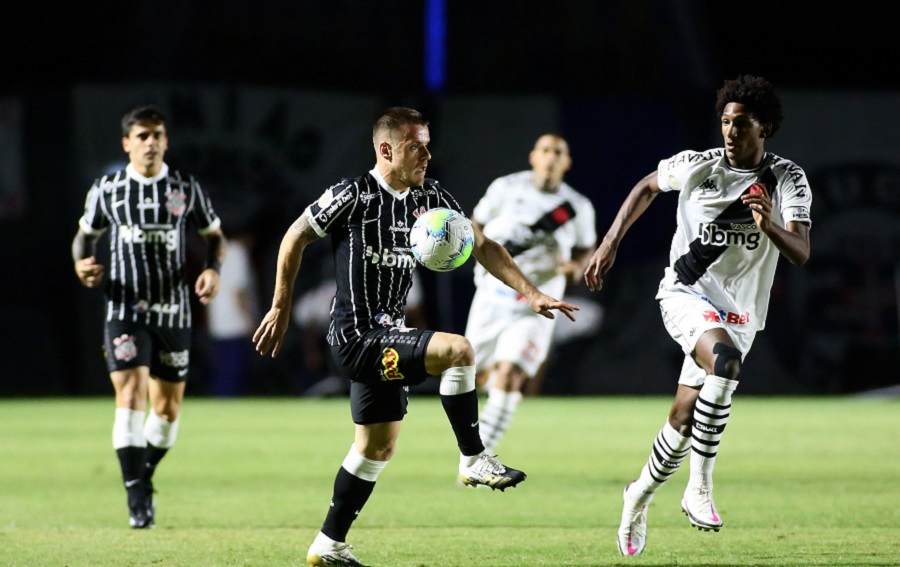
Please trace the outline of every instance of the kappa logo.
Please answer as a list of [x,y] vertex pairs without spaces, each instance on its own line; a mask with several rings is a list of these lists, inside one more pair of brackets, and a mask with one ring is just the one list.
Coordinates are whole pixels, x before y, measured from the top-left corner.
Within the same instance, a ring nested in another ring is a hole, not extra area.
[[707,194],[709,192],[718,192],[718,189],[713,179],[709,178],[699,185],[699,189],[701,190],[703,194]]
[[406,377],[399,371],[399,363],[400,359],[399,355],[395,349],[388,347],[383,350],[382,360],[384,380],[401,380]]

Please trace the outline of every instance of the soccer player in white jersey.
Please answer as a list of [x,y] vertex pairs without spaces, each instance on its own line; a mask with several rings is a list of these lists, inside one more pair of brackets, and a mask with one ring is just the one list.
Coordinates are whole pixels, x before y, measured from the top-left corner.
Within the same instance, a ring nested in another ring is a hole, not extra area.
[[[284,235],[279,252],[273,304],[253,337],[258,353],[278,355],[291,313],[292,290],[306,246],[329,235],[335,262],[337,290],[331,305],[331,325],[327,336],[333,357],[350,384],[351,413],[355,426],[355,439],[335,477],[331,503],[322,526],[307,553],[307,562],[313,566],[361,566],[345,540],[351,525],[373,492],[378,477],[393,455],[408,402],[408,386],[439,376],[441,402],[458,442],[460,480],[471,486],[481,485],[503,490],[525,480],[526,474],[503,464],[486,451],[480,439],[473,348],[464,336],[407,327],[404,311],[417,262],[410,252],[409,233],[418,215],[434,207],[447,207],[462,212],[457,200],[435,180],[425,176],[431,158],[428,122],[417,110],[397,106],[384,111],[373,124],[373,144],[376,156],[376,167],[360,176],[343,180],[328,189],[304,211]],[[576,307],[546,295],[529,282],[505,249],[475,227],[473,256],[490,272],[527,297],[532,310],[552,319],[552,308],[571,317]]]
[[[530,169],[501,177],[493,181],[473,211],[472,220],[487,236],[504,245],[521,269],[540,290],[553,297],[563,297],[568,282],[580,280],[584,266],[596,244],[595,211],[590,201],[562,180],[572,164],[568,144],[559,134],[544,134],[537,139],[529,156]],[[474,346],[478,386],[488,386],[488,398],[480,416],[481,438],[487,450],[492,451],[506,431],[522,398],[522,389],[528,379],[533,378],[548,355],[556,320],[540,317],[531,310],[523,297],[490,274],[480,265],[475,266],[476,291],[470,309],[465,335]]]
[[[226,248],[225,236],[207,195],[194,178],[170,169],[164,160],[168,145],[165,116],[153,106],[139,106],[122,117],[122,145],[130,160],[127,167],[97,180],[87,195],[84,213],[71,247],[75,271],[82,284],[89,288],[99,287],[108,272],[105,291],[107,301],[104,346],[108,368],[115,391],[116,411],[112,439],[119,460],[127,495],[131,528],[142,529],[154,526],[155,507],[152,477],[159,462],[176,441],[189,366],[191,335],[190,293],[185,272],[186,232],[190,225],[207,241],[207,264],[195,281],[194,291],[202,304],[208,304],[219,291],[219,275]],[[109,229],[110,258],[108,271],[96,258],[96,242]],[[149,394],[150,410],[146,408]]]
[[717,93],[716,109],[719,115],[724,147],[702,151],[685,151],[660,162],[657,170],[644,177],[629,193],[610,228],[586,268],[585,280],[591,290],[600,290],[626,232],[661,191],[678,191],[677,228],[671,245],[670,260],[657,294],[665,327],[686,354],[668,419],[656,437],[648,460],[637,479],[625,487],[623,512],[617,538],[618,551],[625,556],[643,552],[647,535],[647,509],[654,495],[690,453],[690,473],[680,506],[697,529],[718,531],[724,524],[713,498],[713,466],[731,411],[731,397],[736,388],[743,359],[749,351],[757,331],[764,328],[776,264],[781,253],[793,264],[802,265],[810,258],[811,193],[805,173],[797,164],[766,151],[764,143],[776,133],[782,122],[781,103],[771,84],[763,78],[746,75],[725,82]]

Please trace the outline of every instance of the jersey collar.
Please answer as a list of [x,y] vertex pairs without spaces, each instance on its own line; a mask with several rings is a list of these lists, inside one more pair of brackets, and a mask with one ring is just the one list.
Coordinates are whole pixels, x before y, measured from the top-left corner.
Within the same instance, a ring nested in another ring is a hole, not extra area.
[[747,169],[737,168],[730,164],[723,150],[721,159],[726,169],[728,169],[737,173],[750,173],[762,170],[765,167],[771,162],[771,154],[766,151],[760,163],[760,164],[752,168]]
[[133,164],[129,163],[126,167],[126,171],[128,176],[144,184],[147,184],[156,182],[166,178],[168,174],[168,164],[163,163],[159,173],[151,178],[146,177],[136,171]]
[[410,189],[401,193],[388,185],[378,170],[377,166],[368,172],[373,176],[380,187],[381,188],[397,199],[405,199],[407,195],[411,192]]

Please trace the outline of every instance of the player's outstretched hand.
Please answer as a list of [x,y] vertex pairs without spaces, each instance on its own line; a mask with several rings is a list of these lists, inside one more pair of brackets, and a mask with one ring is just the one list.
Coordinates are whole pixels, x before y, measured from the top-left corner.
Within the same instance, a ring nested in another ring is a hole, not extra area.
[[104,273],[104,266],[96,261],[96,257],[92,256],[87,258],[82,259],[75,262],[75,270],[76,274],[83,285],[89,288],[97,287],[102,281]]
[[584,273],[585,283],[591,291],[600,291],[603,286],[603,281],[606,275],[613,265],[616,257],[616,247],[604,240],[594,253],[588,263]]
[[284,309],[273,307],[269,311],[264,317],[258,328],[254,334],[252,339],[255,344],[257,352],[261,355],[266,356],[270,351],[273,358],[277,356],[283,343],[283,338],[287,330],[289,319],[289,313],[290,309]]
[[198,277],[195,283],[195,292],[199,298],[200,302],[205,305],[214,299],[218,292],[220,279],[218,271],[211,269],[205,269]]
[[535,312],[550,319],[554,319],[555,317],[551,310],[557,310],[566,315],[570,320],[575,321],[573,312],[581,309],[575,305],[555,299],[542,293],[538,293],[529,300],[529,306]]

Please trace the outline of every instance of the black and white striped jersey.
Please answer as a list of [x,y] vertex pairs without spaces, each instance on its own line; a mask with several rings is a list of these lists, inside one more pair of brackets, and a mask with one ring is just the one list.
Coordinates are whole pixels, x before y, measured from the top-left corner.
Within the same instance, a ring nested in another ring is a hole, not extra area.
[[424,185],[400,193],[387,185],[376,168],[356,179],[345,179],[326,190],[320,198],[305,210],[311,225],[320,236],[331,235],[337,288],[331,307],[332,322],[328,334],[328,342],[332,345],[344,344],[359,337],[363,331],[382,326],[389,327],[404,326],[404,310],[417,263],[410,251],[409,233],[417,217],[429,209],[442,206],[463,213],[457,201],[433,179],[426,179]]
[[110,259],[106,271],[107,320],[134,320],[161,327],[184,328],[191,326],[190,291],[185,278],[186,228],[189,222],[203,235],[219,229],[220,220],[214,211],[208,197],[194,178],[170,169],[164,164],[159,174],[151,178],[143,177],[130,164],[125,168],[95,181],[87,195],[84,214],[78,224],[85,234],[99,236],[109,228]]

